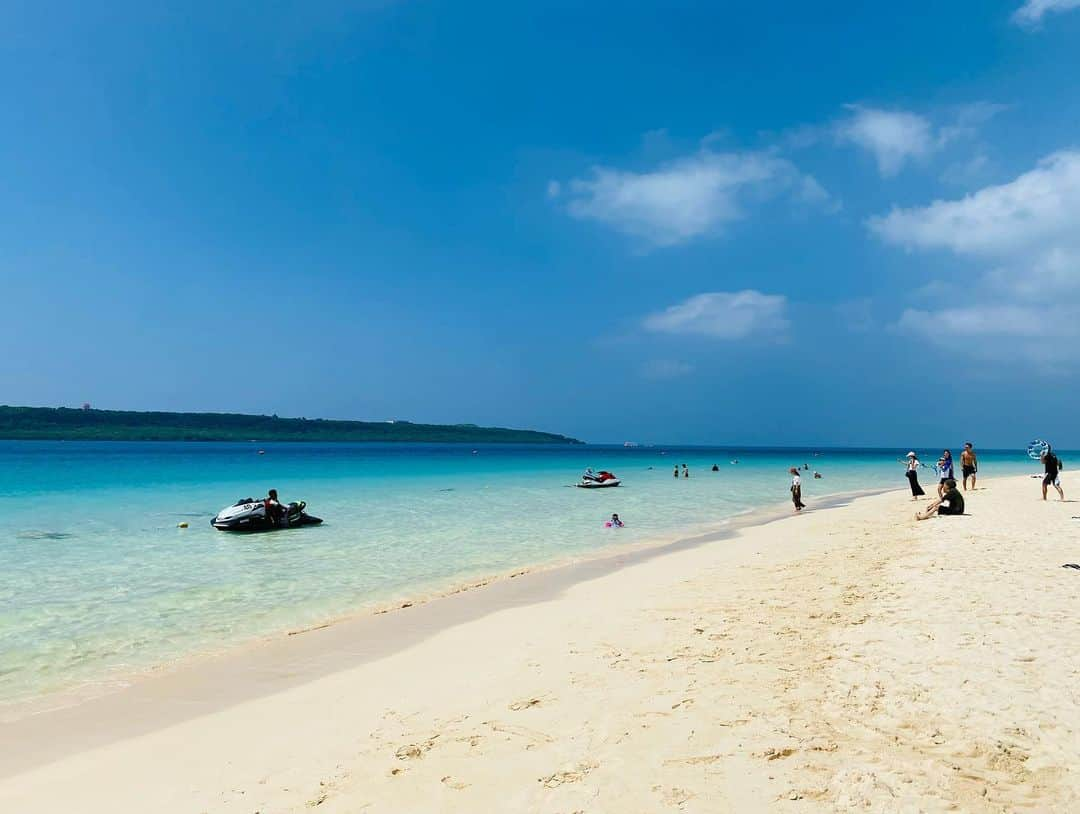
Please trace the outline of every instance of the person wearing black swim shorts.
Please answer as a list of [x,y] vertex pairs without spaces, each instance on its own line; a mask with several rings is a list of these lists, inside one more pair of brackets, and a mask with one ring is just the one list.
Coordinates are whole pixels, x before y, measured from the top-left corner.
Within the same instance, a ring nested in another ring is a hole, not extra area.
[[1042,497],[1044,501],[1047,499],[1047,487],[1053,485],[1059,495],[1060,500],[1064,501],[1064,494],[1060,482],[1060,471],[1062,467],[1061,461],[1052,450],[1049,443],[1041,456],[1041,460],[1044,465],[1045,475],[1042,482]]
[[965,442],[961,457],[961,461],[963,480],[962,482],[964,491],[968,490],[968,479],[971,478],[971,489],[975,491],[976,485],[976,476],[978,468],[977,457],[975,453],[971,442]]

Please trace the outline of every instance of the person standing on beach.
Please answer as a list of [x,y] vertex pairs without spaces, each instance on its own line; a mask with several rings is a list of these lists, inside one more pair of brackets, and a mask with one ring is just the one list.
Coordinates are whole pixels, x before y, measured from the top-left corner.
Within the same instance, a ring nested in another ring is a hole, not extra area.
[[961,463],[963,479],[962,480],[964,492],[968,490],[968,479],[971,478],[971,489],[975,491],[976,485],[976,477],[978,465],[977,458],[971,442],[965,442],[961,457]]
[[792,480],[790,489],[794,507],[796,512],[800,511],[806,506],[802,503],[801,496],[801,478],[799,473],[799,469],[795,467],[790,467],[789,472],[792,476]]
[[1042,482],[1042,498],[1045,502],[1047,498],[1047,487],[1053,485],[1058,493],[1060,500],[1064,501],[1064,494],[1060,482],[1060,471],[1063,467],[1061,461],[1052,450],[1049,444],[1046,449],[1042,454],[1041,459],[1044,465],[1045,475]]
[[922,465],[914,451],[910,451],[907,456],[907,461],[906,476],[909,481],[913,501],[917,501],[919,497],[924,496],[925,493],[918,481],[918,470]]
[[947,481],[954,480],[954,467],[952,455],[950,450],[945,449],[939,462],[939,482],[937,491],[940,499],[943,495]]

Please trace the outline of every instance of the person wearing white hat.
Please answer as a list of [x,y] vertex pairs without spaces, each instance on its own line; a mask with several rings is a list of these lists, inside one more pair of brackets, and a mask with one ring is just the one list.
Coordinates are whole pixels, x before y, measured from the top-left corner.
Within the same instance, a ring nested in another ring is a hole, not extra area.
[[923,496],[925,493],[918,481],[918,470],[921,464],[914,451],[910,451],[907,455],[907,462],[906,477],[908,478],[911,489],[913,501],[917,501],[919,497]]

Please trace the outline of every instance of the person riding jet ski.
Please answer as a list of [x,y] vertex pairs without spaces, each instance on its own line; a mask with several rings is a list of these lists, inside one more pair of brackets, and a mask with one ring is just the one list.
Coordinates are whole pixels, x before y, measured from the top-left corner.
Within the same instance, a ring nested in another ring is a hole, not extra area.
[[267,517],[271,520],[274,525],[282,525],[282,520],[286,517],[287,511],[286,507],[278,500],[278,494],[276,489],[272,488],[268,490],[268,497],[263,501]]
[[270,489],[266,498],[259,500],[252,498],[244,498],[221,510],[211,521],[211,525],[218,530],[240,532],[267,531],[319,524],[324,521],[306,513],[306,503],[302,501],[284,504],[279,500],[276,490]]

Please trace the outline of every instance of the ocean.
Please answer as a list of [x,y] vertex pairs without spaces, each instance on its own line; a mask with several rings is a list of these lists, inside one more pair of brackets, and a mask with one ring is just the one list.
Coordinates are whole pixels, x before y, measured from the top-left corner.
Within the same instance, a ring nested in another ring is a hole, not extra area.
[[[14,704],[58,691],[108,689],[161,664],[408,598],[424,597],[476,578],[595,554],[605,548],[712,532],[739,514],[789,501],[787,467],[810,465],[803,478],[804,500],[811,507],[825,495],[907,485],[897,458],[907,451],[575,446],[484,446],[383,444],[0,442],[0,704]],[[208,524],[217,511],[243,497],[263,497],[272,486],[284,501],[303,500],[324,525],[253,535],[219,533]],[[1034,473],[1039,467],[1019,451],[979,451],[982,475]],[[586,466],[614,471],[624,482],[618,489],[590,490],[571,488]],[[613,511],[627,523],[623,529],[604,528]],[[689,466],[690,479],[671,477],[674,464]],[[924,469],[923,484],[933,484],[933,473]]]

